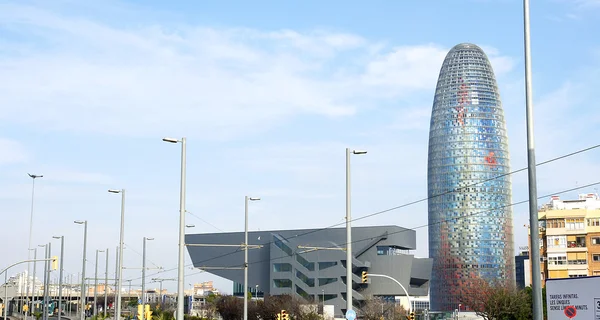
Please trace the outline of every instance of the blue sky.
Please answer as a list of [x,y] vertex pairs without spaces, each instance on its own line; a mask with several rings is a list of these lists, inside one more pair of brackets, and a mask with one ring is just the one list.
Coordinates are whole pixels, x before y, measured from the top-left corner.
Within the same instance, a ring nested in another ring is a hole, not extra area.
[[[66,235],[66,272],[77,274],[80,270],[82,229],[71,222],[77,219],[89,220],[88,270],[93,270],[93,250],[110,247],[112,258],[118,241],[119,197],[105,192],[110,188],[128,189],[125,266],[140,267],[143,236],[157,238],[147,249],[151,263],[170,269],[176,266],[178,213],[179,147],[161,142],[163,136],[188,137],[188,222],[197,225],[192,232],[243,231],[243,195],[261,196],[263,200],[251,206],[250,230],[324,227],[344,221],[344,147],[367,149],[368,155],[353,158],[353,215],[359,217],[426,197],[426,165],[429,117],[438,72],[446,52],[454,45],[466,41],[480,45],[491,59],[499,84],[508,125],[513,171],[526,166],[523,65],[522,4],[518,0],[396,1],[304,1],[300,2],[194,1],[0,1],[0,204],[4,225],[0,255],[9,262],[26,259],[31,185],[27,172],[45,175],[36,185],[34,245],[50,241],[52,235]],[[596,0],[550,0],[533,2],[531,9],[536,145],[539,162],[597,144],[600,124],[594,93],[600,84],[600,43],[596,40],[600,25],[600,2]],[[538,168],[539,196],[599,181],[599,151],[595,150]],[[393,224],[418,228],[418,256],[427,256],[427,202],[357,221],[355,225]],[[515,245],[526,245],[527,206],[514,206]],[[513,176],[513,201],[527,200],[525,173]],[[185,284],[216,278],[219,289],[231,292],[231,283],[205,274],[192,275]],[[138,271],[127,270],[126,278],[139,278]],[[170,278],[177,274],[166,272],[158,276]],[[580,192],[594,192],[594,186]],[[174,290],[174,282],[164,285]]]

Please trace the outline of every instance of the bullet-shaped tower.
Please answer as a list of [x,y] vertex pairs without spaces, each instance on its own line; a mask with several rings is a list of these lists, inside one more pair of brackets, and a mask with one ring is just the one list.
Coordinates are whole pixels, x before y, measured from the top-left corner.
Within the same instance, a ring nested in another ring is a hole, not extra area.
[[428,182],[429,254],[434,262],[430,288],[431,310],[458,310],[461,294],[467,294],[480,279],[514,284],[514,254],[510,175],[508,142],[504,116],[497,84],[491,64],[481,48],[473,44],[463,43],[452,48],[446,56],[440,71],[434,99],[430,127],[428,158]]

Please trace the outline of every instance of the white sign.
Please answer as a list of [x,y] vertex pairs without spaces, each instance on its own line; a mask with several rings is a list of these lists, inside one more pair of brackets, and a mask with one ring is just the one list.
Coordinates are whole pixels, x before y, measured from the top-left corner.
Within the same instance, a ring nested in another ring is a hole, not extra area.
[[356,317],[356,312],[354,310],[350,309],[348,311],[347,309],[346,316],[345,314],[346,319],[350,320],[354,320]]
[[548,279],[546,283],[546,291],[548,320],[581,319],[589,319],[600,320],[600,291],[597,290],[600,286],[600,276],[588,277],[557,279]]

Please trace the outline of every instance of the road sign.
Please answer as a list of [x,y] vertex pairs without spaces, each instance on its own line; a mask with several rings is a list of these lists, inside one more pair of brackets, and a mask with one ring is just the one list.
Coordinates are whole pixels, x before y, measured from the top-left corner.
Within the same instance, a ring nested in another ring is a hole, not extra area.
[[575,307],[573,306],[566,306],[564,310],[564,314],[570,319],[576,317],[577,313],[577,311]]
[[356,313],[355,311],[350,309],[349,311],[348,309],[345,315],[346,319],[348,320],[352,320],[356,319]]
[[142,302],[142,300],[140,299],[138,299],[138,304],[141,304]]

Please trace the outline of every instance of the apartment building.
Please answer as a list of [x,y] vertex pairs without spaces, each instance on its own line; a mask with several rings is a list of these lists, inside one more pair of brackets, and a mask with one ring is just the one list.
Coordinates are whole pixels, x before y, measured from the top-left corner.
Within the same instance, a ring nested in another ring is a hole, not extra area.
[[600,275],[600,199],[597,193],[589,193],[587,194],[580,194],[576,200],[561,200],[559,196],[552,196],[549,202],[541,207],[538,214],[540,224],[539,229],[541,260],[541,272],[542,280],[548,279],[590,276]]

